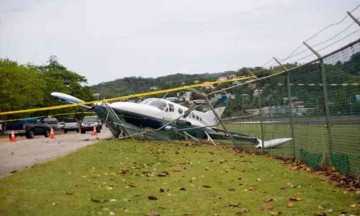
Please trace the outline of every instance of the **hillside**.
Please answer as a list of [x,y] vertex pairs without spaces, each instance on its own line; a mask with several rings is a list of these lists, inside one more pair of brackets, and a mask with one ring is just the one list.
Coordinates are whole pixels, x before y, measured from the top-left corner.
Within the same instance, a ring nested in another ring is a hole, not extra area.
[[91,86],[92,93],[99,93],[106,98],[113,97],[135,93],[144,92],[150,91],[152,87],[160,89],[164,89],[169,88],[186,85],[194,84],[194,81],[204,82],[207,81],[214,81],[218,77],[223,76],[229,74],[240,74],[235,71],[230,71],[226,72],[209,74],[211,73],[197,74],[190,75],[188,74],[176,74],[170,75],[154,78],[132,77],[127,77]]
[[[190,74],[176,74],[154,78],[128,77],[92,86],[91,87],[92,93],[100,93],[106,98],[114,97],[118,96],[150,91],[155,87],[158,89],[163,89],[193,84],[196,82],[214,81],[219,77],[227,75],[238,75],[236,76],[249,75],[249,70],[258,77],[263,77],[281,71],[281,67],[276,67],[267,69],[256,67],[254,68],[243,68],[236,71],[229,71],[221,73],[209,73],[189,75]],[[292,86],[293,96],[307,108],[315,109],[312,114],[317,115],[323,113],[322,87],[318,84],[322,83],[319,71],[319,65],[315,63],[301,67],[293,72],[291,82],[296,86]],[[334,83],[356,83],[360,82],[359,72],[360,70],[360,54],[355,54],[347,62],[335,62],[325,65],[325,70],[327,73],[327,82],[331,84]],[[259,86],[245,87],[234,89],[228,92],[236,97],[231,100],[227,109],[225,110],[224,117],[244,115],[247,109],[258,109],[258,101],[254,94],[255,89]],[[263,100],[263,107],[268,106],[283,106],[285,102],[284,100],[287,96],[286,81],[286,76],[279,76],[262,82]],[[349,86],[344,87],[339,86],[328,86],[331,113],[335,115],[346,115],[349,108],[348,96],[357,93],[356,86]],[[296,87],[297,84],[312,84],[317,87]],[[231,85],[231,83],[216,86],[217,90]],[[359,104],[353,104],[352,108],[356,114]],[[296,65],[286,65],[287,68],[292,68]],[[207,93],[211,90],[201,89]]]

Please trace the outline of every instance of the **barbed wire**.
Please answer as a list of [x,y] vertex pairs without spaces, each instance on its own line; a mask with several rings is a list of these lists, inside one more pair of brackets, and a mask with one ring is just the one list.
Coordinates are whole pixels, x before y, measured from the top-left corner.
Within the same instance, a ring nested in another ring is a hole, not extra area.
[[[326,26],[322,29],[304,41],[306,42],[310,41],[324,31],[332,27],[339,25],[345,21],[347,19],[348,15],[345,15],[339,22],[333,23]],[[287,57],[283,58],[279,58],[277,59],[281,62],[285,62],[285,61],[295,57],[309,50],[306,48],[298,52],[297,52],[303,45],[304,44],[300,44],[295,50],[290,53]],[[355,22],[352,22],[352,23],[339,32],[333,36],[324,41],[318,43],[312,46],[312,47],[322,45],[320,44],[324,44],[334,39],[349,29]],[[359,4],[349,12],[351,13],[357,10],[360,6],[360,4]],[[303,59],[306,57],[303,57],[299,59]]]
[[333,26],[339,25],[340,24],[345,21],[348,17],[348,15],[345,15],[345,17],[343,19],[336,23],[330,24],[319,31],[312,36],[305,40],[305,42],[307,42],[311,40],[317,36],[324,31]]
[[357,32],[359,32],[360,30],[359,28],[358,30],[356,30],[345,36],[341,38],[326,46],[316,51],[319,51],[317,52],[323,51],[323,50],[328,48],[329,47],[330,47],[339,42],[343,40],[348,37],[349,37]]
[[264,63],[261,67],[262,68],[263,68],[267,65],[272,61],[273,61],[273,58],[270,58],[269,60]]
[[299,46],[286,57],[284,59],[278,58],[279,61],[284,61],[291,57],[291,56],[303,46],[303,44],[300,44]]
[[354,22],[353,22],[344,29],[333,36],[326,40],[313,45],[312,46],[312,47],[316,47],[322,44],[324,44],[334,39],[340,35],[345,32],[352,26],[356,23]]
[[360,4],[358,4],[354,9],[350,11],[350,13],[354,12],[356,10],[360,7]]

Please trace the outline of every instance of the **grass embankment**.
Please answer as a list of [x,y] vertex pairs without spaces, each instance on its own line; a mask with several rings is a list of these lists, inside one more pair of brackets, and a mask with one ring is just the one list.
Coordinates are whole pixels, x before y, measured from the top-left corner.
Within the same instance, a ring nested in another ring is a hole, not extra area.
[[[271,159],[264,156],[253,156],[242,154],[235,154],[229,149],[222,149],[209,146],[186,146],[182,144],[174,144],[162,142],[146,142],[128,140],[124,141],[108,141],[95,144],[69,155],[44,164],[36,166],[0,180],[0,215],[7,215],[144,215],[157,213],[161,215],[182,215],[186,214],[201,215],[233,215],[237,214],[254,215],[264,215],[277,214],[280,210],[283,215],[310,215],[325,212],[329,215],[337,215],[342,211],[355,214],[360,210],[358,202],[360,195],[348,192],[330,185],[314,174],[302,171],[294,171],[280,161]],[[291,196],[299,201],[290,201]],[[155,200],[148,199],[152,195]]]
[[[333,150],[335,154],[344,154],[348,156],[351,173],[360,174],[360,152],[359,148],[360,144],[360,125],[332,125],[333,141]],[[294,124],[295,151],[296,157],[299,157],[300,148],[313,153],[322,154],[320,153],[328,154],[329,150],[329,134],[325,125],[303,124]],[[286,124],[264,124],[264,134],[265,140],[286,137],[291,137],[291,132],[290,125]],[[260,124],[228,124],[228,129],[235,132],[255,135],[259,138],[261,138],[261,131]],[[287,142],[287,143],[276,148],[265,150],[271,153],[286,156],[292,156],[292,151],[291,142]],[[239,143],[240,146],[247,148],[252,148],[253,145],[246,143]]]

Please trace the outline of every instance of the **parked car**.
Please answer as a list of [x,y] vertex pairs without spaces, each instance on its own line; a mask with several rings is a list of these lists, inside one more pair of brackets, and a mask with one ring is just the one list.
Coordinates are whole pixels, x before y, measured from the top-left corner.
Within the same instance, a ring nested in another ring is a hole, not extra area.
[[58,120],[55,118],[45,118],[41,121],[44,123],[49,125],[51,129],[52,128],[55,132],[55,130],[59,130]]
[[64,128],[64,124],[66,124],[62,121],[63,122],[59,122],[58,125],[59,129],[63,129]]
[[1,122],[0,120],[0,136],[3,132],[3,125],[2,127],[3,123],[2,120]]
[[64,124],[64,128],[63,126],[64,133],[67,133],[69,131],[76,131],[78,134],[79,130],[79,125],[78,121],[74,118],[67,118],[69,119],[65,119]]
[[34,118],[26,118],[14,123],[6,123],[4,127],[4,134],[8,134],[10,139],[12,131],[14,131],[15,136],[26,136],[26,138],[30,139],[34,138],[35,135],[44,135],[45,137],[49,137],[50,133],[50,127],[49,125],[39,121],[38,119]]
[[86,133],[86,131],[93,131],[93,128],[96,127],[96,129],[97,133],[101,133],[102,126],[101,122],[98,118],[97,116],[85,116],[80,126],[81,133]]

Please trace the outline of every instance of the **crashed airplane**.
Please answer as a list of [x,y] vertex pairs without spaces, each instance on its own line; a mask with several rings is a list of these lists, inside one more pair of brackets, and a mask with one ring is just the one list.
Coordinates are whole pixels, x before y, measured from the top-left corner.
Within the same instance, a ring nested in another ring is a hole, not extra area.
[[[195,110],[196,107],[189,108],[165,99],[155,98],[148,98],[139,103],[129,102],[95,103],[92,107],[83,105],[79,106],[86,109],[95,111],[99,118],[106,123],[115,138],[137,137],[156,138],[161,138],[169,140],[176,139],[178,140],[191,138],[194,139],[207,139],[212,141],[214,139],[228,139],[252,142],[256,148],[272,148],[288,142],[292,138],[283,138],[266,141],[263,141],[255,137],[243,134],[235,133],[217,128],[217,124],[221,123],[220,117],[224,111],[229,101],[228,96],[222,95],[213,105],[209,103],[210,108],[208,112],[203,112]],[[52,96],[64,102],[73,104],[85,102],[73,96],[53,91]]]

